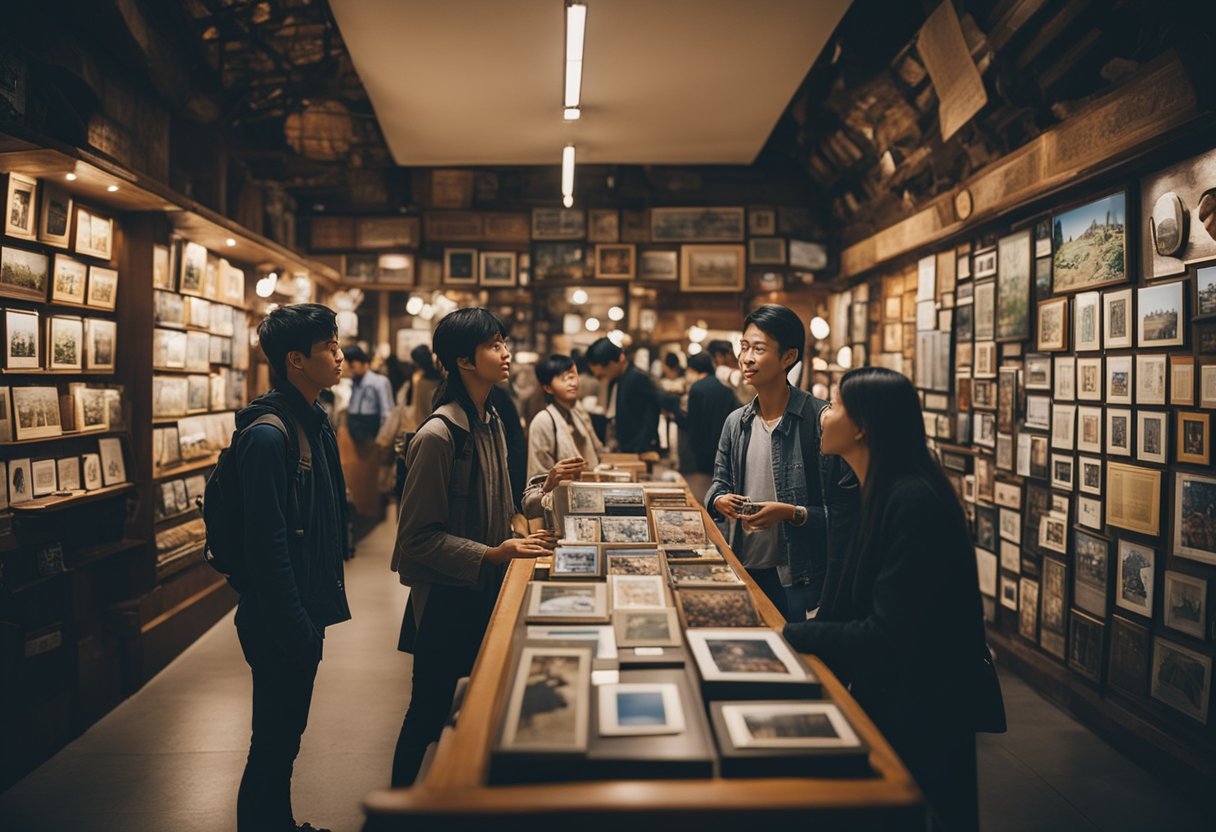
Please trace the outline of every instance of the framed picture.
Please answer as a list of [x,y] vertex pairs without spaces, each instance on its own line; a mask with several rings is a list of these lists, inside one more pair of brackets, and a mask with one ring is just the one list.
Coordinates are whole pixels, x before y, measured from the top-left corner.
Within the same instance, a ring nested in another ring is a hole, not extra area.
[[73,211],[73,199],[67,192],[44,181],[42,191],[39,215],[38,234],[38,241],[59,248],[68,249],[70,242],[70,224]]
[[76,491],[81,490],[80,469],[80,462],[76,456],[58,459],[56,463],[58,484],[58,490],[67,491]]
[[672,250],[645,250],[639,253],[638,280],[668,281],[676,281],[679,277],[679,252]]
[[748,234],[756,236],[773,236],[776,232],[776,211],[771,208],[750,208],[748,212]]
[[652,512],[656,537],[659,543],[665,546],[683,547],[692,546],[705,546],[708,542],[701,509],[692,507],[691,509],[656,509]]
[[598,712],[599,732],[601,736],[640,736],[684,733],[685,727],[679,687],[675,683],[628,683],[606,684],[598,686]]
[[1148,695],[1149,645],[1149,634],[1147,628],[1119,616],[1113,616],[1111,622],[1111,632],[1110,663],[1108,673],[1108,681],[1112,687],[1132,696],[1143,697]]
[[1125,265],[1127,261],[1125,192],[1118,192],[1054,216],[1052,220],[1053,260],[1053,291],[1058,294],[1085,290],[1124,282],[1128,279]]
[[559,242],[549,242],[532,245],[532,277],[537,280],[583,280],[586,271],[585,256],[585,246],[581,243]]
[[10,370],[33,369],[41,368],[39,316],[37,312],[9,308],[5,310],[5,340],[6,346],[5,367]]
[[183,294],[201,297],[204,295],[204,283],[208,257],[206,248],[199,244],[187,241],[182,244],[180,257],[181,261],[179,283],[180,290]]
[[1052,296],[1052,262],[1050,258],[1036,259],[1034,266],[1035,271],[1034,298],[1036,303]]
[[1210,417],[1208,413],[1180,411],[1177,414],[1176,452],[1175,457],[1177,462],[1208,466],[1211,459]]
[[[548,646],[525,646],[521,651],[505,713],[500,745],[503,750],[518,753],[582,752],[586,750],[590,708],[592,647]],[[539,698],[534,691],[539,681],[550,694]]]
[[1136,404],[1162,405],[1166,404],[1167,355],[1163,354],[1152,354],[1150,355],[1136,355]]
[[74,370],[79,371],[83,368],[84,336],[83,320],[79,317],[69,316],[51,316],[48,320],[47,332],[48,346],[48,370]]
[[46,298],[49,279],[49,259],[47,255],[37,252],[5,246],[0,249],[0,295],[43,302]]
[[1025,340],[1030,334],[1031,258],[1031,235],[1029,228],[998,240],[998,263],[996,313],[997,339],[1002,341]]
[[1018,579],[1005,574],[1000,574],[1000,590],[999,599],[1002,606],[1012,610],[1016,611],[1018,606]]
[[768,237],[750,238],[748,244],[748,258],[750,263],[754,265],[783,265],[786,261],[786,241],[782,238]]
[[620,213],[614,209],[590,209],[588,215],[587,241],[591,242],[604,243],[615,243],[620,241]]
[[675,608],[667,608],[614,610],[612,617],[617,646],[624,648],[677,646],[681,644],[681,634]]
[[1051,447],[1054,449],[1071,450],[1075,448],[1075,426],[1076,406],[1069,404],[1052,404],[1052,413]]
[[1103,323],[1104,345],[1105,349],[1121,349],[1133,347],[1132,314],[1132,288],[1103,292]]
[[601,540],[606,543],[622,543],[626,544],[651,542],[652,537],[648,519],[643,516],[605,516],[600,519],[600,530]]
[[1065,645],[1065,636],[1067,625],[1067,589],[1066,580],[1067,570],[1064,563],[1051,557],[1044,557],[1042,564],[1042,576],[1040,606],[1039,644],[1047,652],[1063,660],[1066,654]]
[[680,588],[675,591],[676,605],[679,610],[684,628],[709,627],[754,627],[762,625],[747,588],[742,586],[738,587],[723,586],[711,588]]
[[74,249],[76,253],[85,255],[108,261],[112,257],[113,222],[111,218],[100,215],[77,205],[76,212],[75,245]]
[[1047,258],[1051,256],[1052,252],[1052,240],[1050,219],[1044,219],[1035,223],[1034,230],[1034,256],[1037,258]]
[[976,251],[973,259],[974,265],[974,277],[978,280],[996,275],[998,266],[997,253],[995,249],[990,249],[983,251]]
[[1105,539],[1075,528],[1074,533],[1074,601],[1079,607],[1100,617],[1105,617],[1107,612],[1107,601],[1109,566],[1109,544]]
[[1154,637],[1151,679],[1151,694],[1153,698],[1166,704],[1183,714],[1207,725],[1208,710],[1210,701],[1212,662],[1211,658],[1160,637]]
[[709,587],[726,585],[731,586],[741,585],[742,581],[729,564],[723,563],[673,563],[668,565],[668,574],[672,585],[677,588],[688,587]]
[[19,440],[60,436],[62,432],[59,395],[56,387],[31,387],[11,387],[12,402],[15,419],[15,438]]
[[1102,488],[1102,462],[1100,458],[1083,456],[1078,459],[1077,489],[1082,493],[1100,495]]
[[1108,356],[1106,360],[1107,368],[1106,400],[1108,404],[1131,404],[1133,388],[1132,381],[1132,357],[1125,355],[1120,356]]
[[725,681],[769,682],[804,681],[810,677],[793,651],[777,632],[767,628],[745,629],[711,629],[686,630],[685,635],[702,679],[708,682]]
[[532,213],[532,240],[584,240],[587,236],[587,228],[586,213],[580,209],[554,208],[533,208]]
[[682,291],[731,292],[743,291],[744,286],[745,264],[745,251],[743,245],[686,245],[681,247],[681,265],[680,286]]
[[1208,583],[1205,579],[1168,569],[1164,574],[1163,605],[1164,609],[1163,622],[1166,626],[1202,640],[1206,640],[1209,628],[1208,603]]
[[17,173],[10,173],[7,177],[7,192],[4,216],[4,234],[8,236],[33,240],[36,236],[36,202],[37,180]]
[[595,263],[595,275],[597,279],[614,280],[630,280],[636,276],[636,246],[632,244],[602,244],[596,244],[594,251]]
[[995,597],[997,592],[997,557],[995,553],[988,551],[977,546],[975,550],[977,563],[978,586],[981,593],[986,596]]
[[1069,401],[1074,399],[1076,395],[1076,359],[1073,355],[1054,357],[1054,398],[1063,401]]
[[75,411],[76,430],[81,432],[107,430],[109,425],[108,418],[108,409],[104,389],[89,387],[82,383],[68,385],[72,395]]
[[160,375],[153,375],[153,419],[169,419],[187,415],[188,383],[184,377]]
[[1053,487],[1066,491],[1071,491],[1073,487],[1075,462],[1073,456],[1053,453],[1051,460],[1052,464],[1051,473],[1051,483]]
[[775,750],[843,749],[862,748],[861,742],[836,705],[830,702],[804,702],[750,701],[730,703],[713,703],[713,709],[720,712],[726,728],[726,737],[719,736],[719,742],[729,742],[732,749]]
[[1138,461],[1164,464],[1168,461],[1167,457],[1168,439],[1168,414],[1165,412],[1137,410],[1136,457]]
[[1100,684],[1102,680],[1103,646],[1105,625],[1100,621],[1084,613],[1074,609],[1070,617],[1070,647],[1068,665],[1079,674],[1095,683]]
[[18,505],[29,501],[33,499],[32,491],[33,485],[30,459],[15,459],[8,462],[8,495],[10,505]]
[[174,275],[171,266],[171,254],[169,246],[153,245],[153,289],[176,290]]
[[1037,340],[1036,349],[1041,352],[1063,351],[1068,349],[1068,298],[1054,298],[1038,303]]
[[1079,401],[1102,401],[1102,357],[1082,357],[1076,359],[1077,382],[1076,397]]
[[1102,511],[1101,500],[1092,497],[1078,496],[1077,501],[1077,523],[1081,526],[1100,531],[1102,530]]
[[977,341],[975,345],[974,360],[974,377],[979,378],[995,378],[997,374],[997,346],[995,341]]
[[186,321],[184,297],[174,292],[166,291],[154,291],[154,325],[159,326],[178,328],[184,328]]
[[93,453],[88,453],[81,456],[82,477],[84,488],[89,491],[100,489],[103,483],[102,476],[102,468],[99,454]]
[[1194,406],[1195,402],[1195,358],[1191,355],[1178,355],[1170,354],[1169,359],[1170,376],[1169,387],[1170,392],[1169,403],[1173,405]]
[[1117,549],[1117,566],[1115,602],[1117,606],[1135,613],[1151,618],[1155,583],[1155,550],[1143,544],[1120,538]]
[[444,248],[444,270],[443,277],[445,284],[454,285],[475,286],[478,281],[477,267],[478,263],[478,253],[476,249],[456,248]]
[[64,254],[55,254],[53,265],[53,276],[51,284],[51,303],[85,304],[88,268],[85,264]]
[[616,610],[664,608],[668,606],[664,581],[660,575],[615,575],[608,578],[612,595],[612,607]]
[[1216,264],[1196,269],[1196,290],[1195,317],[1202,318],[1216,316]]
[[58,489],[57,470],[56,460],[52,459],[33,461],[31,469],[32,481],[32,494],[34,498],[50,495]]
[[1200,366],[1199,387],[1199,407],[1210,409],[1216,408],[1216,364],[1204,364]]
[[1160,533],[1161,483],[1161,471],[1112,461],[1107,461],[1106,520],[1108,525],[1155,537]]
[[599,517],[567,516],[564,519],[564,535],[562,540],[586,543],[598,543],[600,539]]
[[1216,515],[1216,478],[1180,471],[1175,473],[1175,505],[1173,555],[1211,564],[1216,564],[1216,524],[1213,520]]
[[595,579],[603,574],[603,565],[601,561],[600,549],[596,546],[573,546],[565,545],[556,548],[553,555],[553,562],[550,574],[552,579],[565,578]]
[[655,242],[735,242],[744,240],[744,209],[740,207],[710,207],[706,208],[651,208],[651,239]]
[[1026,400],[1025,427],[1034,429],[1045,430],[1050,430],[1050,397],[1042,395],[1028,395]]
[[498,287],[514,287],[516,283],[516,252],[488,252],[484,251],[479,253],[480,261],[480,282],[481,286]]
[[1184,290],[1185,280],[1150,285],[1137,288],[1137,344],[1141,347],[1155,347],[1178,346],[1185,344]]
[[1026,390],[1051,390],[1052,372],[1052,357],[1048,355],[1031,354],[1025,356],[1023,385]]
[[556,623],[571,622],[606,622],[608,618],[607,586],[603,583],[553,583],[532,581],[530,585],[529,602],[526,620],[530,622],[552,622]]
[[1092,291],[1076,293],[1073,303],[1074,319],[1074,347],[1077,352],[1094,351],[1101,350],[1103,345],[1101,337],[1100,318],[1101,293]]
[[1109,407],[1106,411],[1106,452],[1111,455],[1130,456],[1132,452],[1131,438],[1132,434],[1132,413],[1131,409]]
[[1020,636],[1033,643],[1037,641],[1037,631],[1039,611],[1039,582],[1027,577],[1021,577],[1019,581],[1018,604],[1018,631]]
[[116,305],[118,274],[117,270],[96,266],[89,266],[88,292],[86,302],[88,306],[109,310],[113,310]]
[[975,283],[973,304],[974,308],[973,319],[974,337],[976,341],[991,341],[995,336],[995,295],[996,283],[992,281],[985,281]]
[[[171,360],[176,362],[180,353],[183,364],[179,367],[191,372],[205,373],[210,370],[211,360],[210,351],[211,337],[208,333],[192,331],[185,333],[179,333],[178,341],[172,342],[174,351],[170,356]],[[175,364],[171,363],[165,366],[175,369]],[[168,333],[167,329],[161,331]]]
[[125,483],[127,480],[121,439],[117,437],[106,437],[98,440],[98,445],[102,469],[101,472],[104,485],[109,486]]

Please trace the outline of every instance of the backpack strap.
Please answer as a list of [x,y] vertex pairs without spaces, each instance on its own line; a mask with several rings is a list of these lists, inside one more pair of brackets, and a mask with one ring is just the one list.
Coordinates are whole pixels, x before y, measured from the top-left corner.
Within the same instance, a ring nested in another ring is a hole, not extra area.
[[[296,440],[295,445],[297,461],[295,474],[291,483],[291,501],[297,528],[292,529],[295,538],[303,538],[305,533],[301,523],[303,516],[299,504],[299,487],[303,474],[312,470],[312,455],[309,441],[302,425],[298,420],[292,420],[295,426]],[[292,444],[290,435],[281,416],[274,413],[267,413],[258,417],[243,430],[249,430],[259,425],[270,425],[280,431],[288,441],[289,449]]]
[[469,434],[469,432],[455,423],[456,422],[443,414],[439,413],[434,413],[421,424],[418,430],[420,431],[422,426],[433,419],[441,420],[447,427],[453,442],[453,459],[459,459],[463,454]]

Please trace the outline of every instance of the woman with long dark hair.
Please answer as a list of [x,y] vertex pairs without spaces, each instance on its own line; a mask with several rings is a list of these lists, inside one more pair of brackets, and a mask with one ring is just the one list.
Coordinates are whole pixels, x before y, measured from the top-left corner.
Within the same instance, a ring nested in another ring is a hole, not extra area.
[[815,620],[786,624],[785,636],[797,649],[818,655],[837,673],[905,762],[926,796],[936,829],[969,830],[978,825],[975,732],[1003,719],[998,686],[988,659],[974,551],[963,510],[945,475],[927,447],[920,405],[914,387],[904,376],[884,368],[865,367],[844,374],[836,401],[822,415],[822,453],[843,456],[862,484],[861,523],[852,549],[827,588],[822,608]]

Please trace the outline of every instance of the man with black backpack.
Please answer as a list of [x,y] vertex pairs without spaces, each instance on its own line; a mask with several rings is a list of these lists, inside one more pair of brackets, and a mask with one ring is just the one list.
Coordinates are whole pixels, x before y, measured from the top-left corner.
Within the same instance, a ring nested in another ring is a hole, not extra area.
[[231,450],[222,457],[208,484],[205,501],[209,556],[242,596],[235,618],[238,636],[253,677],[253,730],[250,750],[238,797],[238,830],[314,830],[308,823],[297,827],[291,809],[291,774],[308,716],[316,672],[321,658],[325,627],[351,618],[344,587],[343,558],[347,548],[345,487],[335,435],[324,410],[316,403],[319,393],[340,381],[343,358],[336,339],[336,316],[332,310],[318,304],[296,304],[274,309],[257,328],[261,347],[274,373],[274,389],[239,412]]

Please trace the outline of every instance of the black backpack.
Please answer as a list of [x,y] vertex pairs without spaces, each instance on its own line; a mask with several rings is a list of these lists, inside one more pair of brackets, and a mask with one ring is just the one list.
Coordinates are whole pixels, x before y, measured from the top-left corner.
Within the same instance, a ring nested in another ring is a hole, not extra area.
[[[294,419],[277,412],[263,414],[245,427],[235,431],[229,447],[222,451],[208,480],[201,504],[206,530],[204,557],[211,566],[225,576],[234,589],[240,591],[244,576],[245,556],[243,537],[244,502],[237,463],[233,459],[233,450],[242,434],[259,425],[271,425],[280,431],[288,441],[287,467],[290,483],[290,496],[287,520],[291,541],[304,538],[303,516],[299,506],[299,485],[304,473],[311,470],[311,447],[302,426]],[[294,435],[286,426],[287,421],[295,425]]]
[[403,493],[408,470],[406,460],[409,446],[418,432],[430,420],[437,419],[445,423],[453,440],[453,460],[458,459],[462,456],[469,433],[446,416],[436,413],[428,417],[419,426],[418,430],[405,434],[397,439],[394,446],[396,469],[396,480],[394,492],[399,501]]

